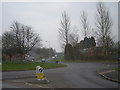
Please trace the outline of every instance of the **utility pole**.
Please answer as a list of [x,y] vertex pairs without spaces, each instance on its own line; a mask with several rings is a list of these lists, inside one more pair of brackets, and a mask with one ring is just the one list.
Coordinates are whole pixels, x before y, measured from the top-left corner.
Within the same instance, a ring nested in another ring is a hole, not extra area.
[[49,44],[49,60],[50,58],[50,42],[49,41],[45,41]]

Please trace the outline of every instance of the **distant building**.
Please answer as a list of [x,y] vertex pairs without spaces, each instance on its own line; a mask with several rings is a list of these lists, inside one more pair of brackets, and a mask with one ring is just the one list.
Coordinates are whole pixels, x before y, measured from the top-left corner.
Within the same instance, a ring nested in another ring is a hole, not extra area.
[[[106,57],[106,53],[104,49],[101,47],[91,47],[93,48],[80,49],[80,56],[83,58],[92,59],[90,58],[95,59],[99,58],[98,59],[105,57]],[[108,55],[110,55],[114,56],[116,53],[116,51],[114,50],[110,51],[108,51]]]
[[60,58],[64,56],[64,53],[60,52],[55,54],[58,58]]
[[18,60],[16,61],[21,60],[25,58],[25,54],[17,54],[10,56],[6,54],[2,54],[2,59],[5,60],[10,61],[10,60],[14,61]]

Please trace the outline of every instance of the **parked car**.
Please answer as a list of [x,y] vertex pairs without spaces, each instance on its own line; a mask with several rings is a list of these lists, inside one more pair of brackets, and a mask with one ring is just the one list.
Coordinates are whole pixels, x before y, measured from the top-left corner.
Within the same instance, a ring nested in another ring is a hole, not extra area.
[[60,62],[57,60],[54,62],[58,64]]
[[46,60],[44,58],[40,61],[42,62],[46,62]]

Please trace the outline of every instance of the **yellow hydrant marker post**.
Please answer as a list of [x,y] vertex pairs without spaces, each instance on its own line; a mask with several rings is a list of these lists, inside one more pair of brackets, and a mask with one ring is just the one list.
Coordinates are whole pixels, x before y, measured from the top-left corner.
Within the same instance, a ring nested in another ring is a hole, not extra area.
[[36,66],[36,76],[37,80],[42,80],[44,77],[43,68],[39,66]]

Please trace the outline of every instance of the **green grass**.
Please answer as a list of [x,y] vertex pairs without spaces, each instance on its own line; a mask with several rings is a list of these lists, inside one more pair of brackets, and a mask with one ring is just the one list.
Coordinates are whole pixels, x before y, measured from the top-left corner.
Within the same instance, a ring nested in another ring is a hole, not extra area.
[[0,72],[2,69],[2,65],[0,63]]
[[40,66],[44,68],[44,69],[57,68],[62,67],[66,67],[66,65],[65,64],[61,64],[47,63],[33,62],[3,62],[2,65],[2,71],[12,71],[25,70],[35,70],[36,68],[36,66]]
[[100,63],[113,63],[118,61],[116,60],[111,59],[101,60],[65,60],[62,58],[60,59],[59,59],[54,60],[56,59],[52,60],[49,61],[57,61],[55,60],[60,61],[65,62],[70,62],[83,63],[91,62]]
[[2,69],[2,61],[0,59],[0,72]]
[[48,61],[54,61],[52,62],[59,61],[64,62],[66,61],[62,58],[58,58],[60,59],[52,59]]
[[120,72],[120,67],[119,67],[115,70],[118,72]]

